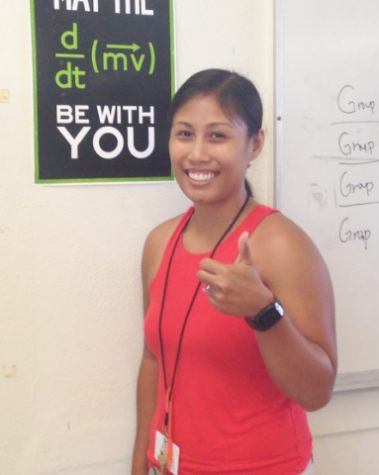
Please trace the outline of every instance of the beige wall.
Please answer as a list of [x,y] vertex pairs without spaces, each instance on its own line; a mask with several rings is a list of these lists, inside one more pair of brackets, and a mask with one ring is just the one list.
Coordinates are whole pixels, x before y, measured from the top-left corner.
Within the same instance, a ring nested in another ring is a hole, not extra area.
[[[174,183],[147,185],[39,186],[33,184],[33,120],[31,51],[29,1],[0,0],[0,89],[10,89],[11,103],[0,103],[0,405],[0,475],[125,475],[129,469],[135,424],[135,385],[142,345],[142,315],[139,265],[143,242],[150,229],[160,222],[185,210],[188,204]],[[268,140],[263,154],[249,171],[259,201],[273,204],[274,5],[272,0],[176,0],[177,76],[179,86],[192,72],[211,66],[234,68],[255,80],[262,94],[266,111],[265,126]],[[337,396],[326,410],[310,415],[316,437],[315,442],[316,467],[319,475],[377,474],[374,463],[378,466],[378,422],[371,412],[379,413],[377,391]]]
[[[0,475],[125,475],[129,468],[135,425],[135,385],[142,345],[142,318],[140,272],[140,258],[145,235],[158,223],[186,209],[188,204],[174,183],[142,185],[45,186],[33,185],[33,125],[31,47],[29,0],[0,0],[0,89],[10,89],[11,103],[0,103],[0,405]],[[246,73],[258,82],[268,111],[272,110],[272,12],[268,1],[237,0],[176,0],[177,76],[179,85],[192,73],[207,66],[230,67]],[[268,141],[265,152],[251,173],[259,198],[268,204],[272,201],[271,175],[272,137],[271,116],[267,114]]]
[[314,440],[314,452],[316,475],[377,475],[379,464],[379,389],[370,389],[369,390],[355,391],[335,394],[328,406],[320,411],[310,414],[309,418]]

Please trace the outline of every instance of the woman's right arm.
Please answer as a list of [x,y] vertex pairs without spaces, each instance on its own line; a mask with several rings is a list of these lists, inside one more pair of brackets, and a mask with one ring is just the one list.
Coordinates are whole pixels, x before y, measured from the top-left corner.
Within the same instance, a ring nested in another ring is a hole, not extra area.
[[139,373],[137,388],[137,430],[133,458],[132,471],[132,475],[148,475],[148,461],[146,455],[149,443],[150,428],[153,415],[155,409],[156,401],[158,378],[158,363],[155,357],[145,343],[145,346]]
[[[149,443],[150,429],[153,416],[155,410],[157,394],[158,378],[159,372],[158,361],[145,342],[142,360],[139,373],[137,387],[137,430],[133,456],[132,471],[132,475],[148,475],[148,465],[147,452]],[[159,226],[151,232],[146,240],[143,253],[142,262],[143,303],[145,316],[150,304],[149,288],[152,281],[158,270],[165,249],[168,241],[180,218],[180,217],[171,220]]]
[[[132,471],[132,475],[148,475],[148,466],[147,451],[149,443],[150,427],[156,403],[158,380],[159,371],[157,359],[145,342],[141,365],[140,367],[137,385],[137,430],[133,456]],[[145,243],[142,260],[142,277],[144,314],[145,316],[150,304],[149,287],[153,277],[156,246],[153,231],[148,237]]]

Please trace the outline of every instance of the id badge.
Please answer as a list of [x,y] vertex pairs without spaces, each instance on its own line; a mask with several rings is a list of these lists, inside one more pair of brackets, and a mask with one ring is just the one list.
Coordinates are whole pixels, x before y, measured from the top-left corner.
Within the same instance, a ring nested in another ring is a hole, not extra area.
[[[167,438],[163,434],[158,431],[156,431],[155,445],[154,456],[157,461],[161,451],[167,451]],[[178,475],[179,461],[179,455],[180,451],[179,447],[175,444],[173,444],[173,458],[170,471],[168,471],[174,475]]]

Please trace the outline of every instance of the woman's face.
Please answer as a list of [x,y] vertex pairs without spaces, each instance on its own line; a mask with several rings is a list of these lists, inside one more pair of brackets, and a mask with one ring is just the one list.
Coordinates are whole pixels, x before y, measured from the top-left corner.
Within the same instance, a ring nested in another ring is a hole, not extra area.
[[170,136],[169,147],[172,166],[176,178],[181,188],[188,198],[194,202],[212,203],[230,198],[239,202],[245,198],[244,182],[247,166],[261,151],[264,139],[262,130],[254,137],[248,136],[246,123],[237,117],[228,118],[213,95],[208,96],[196,96],[181,106],[174,116]]

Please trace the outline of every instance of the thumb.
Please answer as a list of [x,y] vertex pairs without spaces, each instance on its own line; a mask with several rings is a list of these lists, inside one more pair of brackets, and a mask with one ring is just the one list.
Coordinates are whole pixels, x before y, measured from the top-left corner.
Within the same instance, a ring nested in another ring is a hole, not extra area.
[[248,240],[249,236],[247,230],[240,235],[238,242],[238,248],[239,252],[234,264],[238,264],[243,263],[249,265],[254,265],[254,264]]

